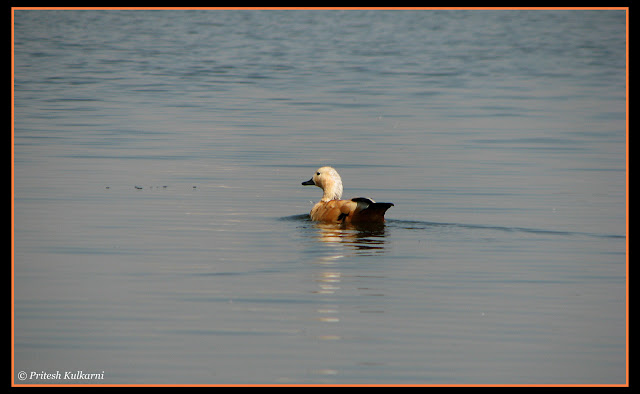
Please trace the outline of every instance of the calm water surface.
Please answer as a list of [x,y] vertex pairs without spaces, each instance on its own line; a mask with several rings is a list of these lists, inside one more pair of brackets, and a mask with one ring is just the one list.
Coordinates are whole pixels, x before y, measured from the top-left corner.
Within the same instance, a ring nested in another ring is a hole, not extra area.
[[[625,12],[615,11],[16,11],[15,16],[15,383],[413,383],[418,384],[625,383]],[[366,196],[395,203],[382,229],[337,228],[310,222],[307,215],[321,190],[300,185],[322,164],[337,167],[345,184],[345,197]],[[103,373],[102,380],[40,379],[31,373]]]

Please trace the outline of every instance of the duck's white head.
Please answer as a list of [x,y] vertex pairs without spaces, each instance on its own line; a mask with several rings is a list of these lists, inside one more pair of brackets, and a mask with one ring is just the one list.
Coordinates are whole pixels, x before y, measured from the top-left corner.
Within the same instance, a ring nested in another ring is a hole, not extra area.
[[341,178],[337,171],[333,167],[326,166],[318,169],[310,180],[301,183],[304,185],[315,185],[321,188],[324,193],[321,201],[328,201],[341,198],[343,190]]

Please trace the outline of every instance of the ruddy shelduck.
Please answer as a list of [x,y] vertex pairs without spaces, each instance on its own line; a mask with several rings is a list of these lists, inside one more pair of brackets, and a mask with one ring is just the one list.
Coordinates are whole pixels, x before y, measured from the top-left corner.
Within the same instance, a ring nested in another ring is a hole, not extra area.
[[301,183],[304,185],[314,185],[320,187],[323,191],[323,196],[321,200],[315,204],[310,213],[311,220],[339,224],[354,224],[358,225],[377,224],[385,223],[384,214],[394,203],[377,203],[371,199],[363,197],[359,197],[348,200],[342,200],[343,187],[341,178],[337,171],[331,167],[326,166],[318,169],[310,180]]

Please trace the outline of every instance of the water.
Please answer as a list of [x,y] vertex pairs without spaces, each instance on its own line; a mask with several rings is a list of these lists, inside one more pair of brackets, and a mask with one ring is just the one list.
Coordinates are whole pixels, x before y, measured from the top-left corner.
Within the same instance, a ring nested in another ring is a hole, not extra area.
[[[53,11],[15,10],[15,314],[15,383],[386,384],[621,384],[626,382],[625,304],[625,11]],[[345,197],[366,196],[393,203],[385,228],[369,232],[310,223],[307,215],[321,190],[299,185],[323,164],[337,167],[345,184]],[[93,380],[64,379],[65,371],[104,374]],[[57,373],[64,377],[47,379],[30,373]]]

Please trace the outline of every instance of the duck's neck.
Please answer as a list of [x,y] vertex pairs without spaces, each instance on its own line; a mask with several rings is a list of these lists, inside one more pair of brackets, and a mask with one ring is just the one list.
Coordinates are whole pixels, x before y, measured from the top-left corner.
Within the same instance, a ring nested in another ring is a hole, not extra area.
[[323,191],[324,193],[321,201],[329,201],[339,199],[342,197],[343,187],[341,181],[337,181],[324,185]]

